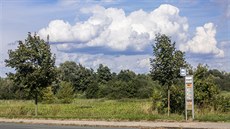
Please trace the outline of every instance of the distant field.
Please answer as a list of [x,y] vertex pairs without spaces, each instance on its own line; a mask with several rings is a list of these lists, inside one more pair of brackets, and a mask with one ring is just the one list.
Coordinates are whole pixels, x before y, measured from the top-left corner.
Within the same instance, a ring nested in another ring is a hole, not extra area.
[[[39,108],[38,112],[39,116],[37,117],[34,116],[34,106],[33,101],[27,101],[5,100],[0,100],[0,117],[15,118],[41,118],[64,119],[81,119],[102,120],[152,120],[164,120],[183,121],[185,116],[176,114],[171,114],[169,118],[166,114],[162,115],[163,114],[157,114],[151,111],[151,100],[115,100],[93,99],[75,99],[74,103],[68,104],[43,104],[39,103]],[[211,113],[196,114],[196,120],[203,121],[230,121],[230,113],[219,113],[209,112]]]

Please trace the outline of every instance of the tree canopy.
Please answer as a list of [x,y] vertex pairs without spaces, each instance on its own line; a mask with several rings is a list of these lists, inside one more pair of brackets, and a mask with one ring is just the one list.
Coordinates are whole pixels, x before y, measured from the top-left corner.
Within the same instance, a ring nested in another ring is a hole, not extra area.
[[67,61],[65,62],[60,64],[60,67],[58,68],[60,80],[68,82],[70,82],[74,88],[74,91],[77,91],[84,92],[93,80],[93,71],[92,69],[88,69],[81,65],[82,64],[78,64],[75,62],[71,61]]
[[153,58],[150,59],[151,66],[151,70],[150,72],[153,79],[154,80],[158,80],[161,85],[166,86],[171,86],[175,78],[179,77],[179,73],[180,67],[186,67],[186,62],[184,57],[184,53],[179,50],[176,50],[175,46],[175,42],[171,43],[171,39],[167,36],[163,34],[157,34],[155,40],[156,42],[154,46],[153,44]]
[[35,100],[35,104],[37,105],[37,97],[41,90],[51,84],[54,80],[56,75],[55,64],[55,58],[52,54],[51,52],[49,43],[45,41],[35,34],[31,36],[31,33],[28,33],[28,36],[23,43],[23,41],[18,41],[19,44],[16,50],[9,50],[9,59],[5,60],[7,68],[8,67],[10,67],[15,69],[15,73],[10,73],[8,74],[11,79],[18,85],[19,85],[21,89],[28,89],[30,94],[30,95],[34,96]]
[[163,34],[157,34],[155,40],[155,45],[153,45],[153,58],[150,59],[151,69],[151,71],[150,72],[153,80],[157,80],[162,86],[166,86],[168,91],[168,113],[169,115],[170,99],[170,86],[172,86],[174,80],[179,77],[179,71],[180,67],[184,67],[186,66],[186,62],[184,57],[184,53],[179,50],[176,50],[175,46],[175,42],[171,43],[171,39],[167,36]]

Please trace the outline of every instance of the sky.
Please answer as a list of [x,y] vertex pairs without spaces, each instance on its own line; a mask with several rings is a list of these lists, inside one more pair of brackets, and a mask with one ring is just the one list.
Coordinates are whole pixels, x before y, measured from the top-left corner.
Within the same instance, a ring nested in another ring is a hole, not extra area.
[[56,55],[56,66],[65,61],[73,61],[80,63],[88,68],[97,69],[99,64],[107,65],[113,72],[118,72],[123,69],[130,69],[137,73],[148,73],[150,69],[150,64],[149,59],[153,58],[152,51],[152,45],[154,45],[154,38],[157,33],[165,34],[176,42],[176,49],[180,50],[186,53],[186,61],[195,68],[199,63],[208,65],[212,69],[218,69],[222,71],[230,72],[230,0],[0,0],[0,76],[5,77],[8,72],[13,71],[13,69],[6,67],[4,60],[8,58],[8,50],[17,48],[18,41],[26,38],[28,32],[36,33],[46,41],[48,34],[52,52]]

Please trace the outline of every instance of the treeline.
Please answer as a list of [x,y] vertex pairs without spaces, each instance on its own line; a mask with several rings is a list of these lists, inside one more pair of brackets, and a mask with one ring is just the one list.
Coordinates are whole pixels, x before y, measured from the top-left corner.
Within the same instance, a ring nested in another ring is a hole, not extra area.
[[[151,98],[153,102],[153,109],[160,113],[163,113],[167,111],[167,88],[162,86],[156,81],[152,81],[150,74],[137,74],[130,70],[122,70],[118,73],[111,72],[110,68],[104,65],[100,64],[98,68],[94,71],[93,69],[89,69],[81,65],[71,61],[67,61],[63,63],[56,69],[57,73],[57,79],[48,87],[43,90],[40,95],[39,100],[45,103],[71,103],[74,98],[89,98],[87,99],[96,98],[118,99],[131,98],[135,98],[140,99]],[[199,65],[193,72],[194,77],[195,103],[199,109],[206,108],[211,108],[216,110],[225,111],[229,111],[230,101],[230,96],[224,96],[219,93],[222,91],[229,91],[230,77],[230,73],[220,71],[215,69],[209,71],[207,66]],[[28,90],[24,89],[17,85],[13,83],[14,82],[7,78],[0,78],[0,99],[33,99],[30,95]],[[171,88],[171,106],[171,112],[183,113],[184,109],[184,82],[183,78],[178,78]]]
[[88,98],[107,98],[111,99],[132,98],[147,98],[151,97],[152,93],[152,89],[156,83],[155,83],[151,80],[150,76],[143,74],[137,74],[132,71],[128,70],[122,70],[118,73],[111,72],[110,68],[101,64],[99,66],[97,70],[95,71],[91,69],[88,69],[80,64],[76,64],[75,62],[71,62],[67,61],[67,62],[62,63],[58,69],[59,76],[58,78],[59,82],[65,81],[71,83],[72,86],[75,94],[76,93],[82,96],[82,95]]
[[[89,69],[81,65],[71,61],[67,61],[59,65],[57,69],[57,78],[48,89],[50,89],[54,95],[58,94],[62,87],[66,85],[70,85],[72,91],[75,97],[90,98],[106,98],[110,99],[133,98],[148,98],[152,97],[152,93],[154,88],[162,87],[156,81],[152,81],[150,74],[137,74],[130,70],[121,70],[119,73],[111,72],[110,68],[102,64],[100,64],[98,68],[94,71],[93,69]],[[210,81],[216,85],[219,90],[224,91],[230,91],[230,73],[220,71],[216,69],[209,70],[206,66],[199,65],[197,69],[194,71],[195,75],[195,78],[200,78],[201,76],[205,79],[209,79],[206,77],[210,77]],[[26,90],[23,89],[19,86],[13,83],[10,79],[6,78],[0,78],[0,99],[31,99]],[[182,91],[184,87],[182,78],[180,78],[177,84],[182,86]],[[204,69],[200,74],[196,73],[202,68]],[[67,87],[62,90],[68,89]],[[60,92],[65,92],[64,90]],[[197,85],[194,86],[197,87]]]
[[[119,73],[111,72],[110,68],[101,64],[99,66],[97,70],[89,69],[81,65],[71,61],[67,61],[59,65],[57,69],[57,79],[52,84],[52,85],[47,88],[43,91],[41,96],[52,96],[52,94],[59,98],[68,94],[67,98],[98,98],[118,99],[127,98],[138,98],[142,99],[145,98],[149,98],[152,96],[152,92],[154,87],[159,86],[157,82],[152,81],[151,77],[147,74],[137,74],[130,70],[121,70]],[[1,78],[0,89],[0,99],[31,99],[28,91],[13,83],[10,79],[6,78]]]

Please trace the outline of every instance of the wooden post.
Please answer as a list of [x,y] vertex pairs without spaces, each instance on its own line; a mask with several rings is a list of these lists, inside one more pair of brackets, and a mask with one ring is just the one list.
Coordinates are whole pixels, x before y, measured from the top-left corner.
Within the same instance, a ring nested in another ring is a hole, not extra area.
[[168,85],[168,117],[170,114],[170,90]]
[[37,90],[35,93],[35,116],[39,115],[38,114],[38,99]]

